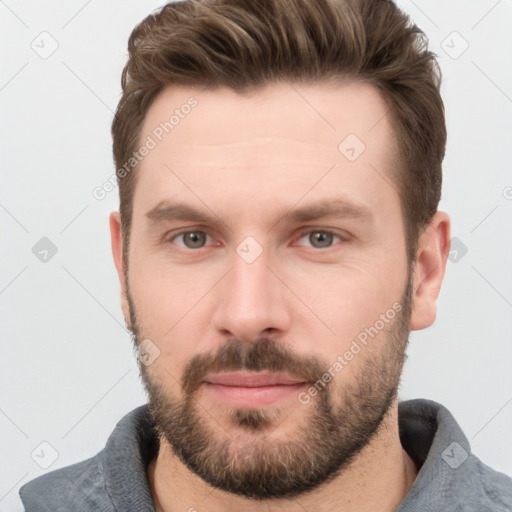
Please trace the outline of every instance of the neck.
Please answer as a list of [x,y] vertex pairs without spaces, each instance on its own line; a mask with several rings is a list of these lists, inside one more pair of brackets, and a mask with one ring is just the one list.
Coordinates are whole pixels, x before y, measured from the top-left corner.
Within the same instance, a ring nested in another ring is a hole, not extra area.
[[396,402],[384,420],[378,432],[356,458],[333,479],[306,494],[293,498],[258,501],[237,496],[214,488],[188,469],[173,453],[171,448],[165,440],[161,438],[159,454],[148,466],[148,476],[157,512],[172,512],[180,510],[203,512],[221,510],[228,512],[264,511],[268,512],[286,510],[291,512],[309,510],[324,512],[335,510],[350,512],[373,510],[380,512],[395,511],[407,493],[413,483],[417,473],[416,466],[401,445],[398,433],[398,412]]

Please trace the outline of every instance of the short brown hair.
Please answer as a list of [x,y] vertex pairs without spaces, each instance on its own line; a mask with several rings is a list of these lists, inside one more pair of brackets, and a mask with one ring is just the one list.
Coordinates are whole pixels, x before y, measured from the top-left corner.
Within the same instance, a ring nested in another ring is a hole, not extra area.
[[400,193],[409,262],[414,262],[419,233],[436,212],[441,193],[442,165],[446,142],[446,131],[443,103],[439,92],[441,76],[434,54],[428,50],[425,36],[391,0],[187,0],[169,3],[136,26],[129,39],[129,59],[122,73],[122,95],[112,124],[113,150],[119,187],[124,256],[127,263],[133,199],[137,172],[118,172],[139,145],[141,128],[149,107],[162,89],[169,86],[201,86],[211,88],[224,86],[241,93],[280,81],[321,83],[334,79],[365,81],[375,86],[387,102],[397,141],[401,167],[393,178]]

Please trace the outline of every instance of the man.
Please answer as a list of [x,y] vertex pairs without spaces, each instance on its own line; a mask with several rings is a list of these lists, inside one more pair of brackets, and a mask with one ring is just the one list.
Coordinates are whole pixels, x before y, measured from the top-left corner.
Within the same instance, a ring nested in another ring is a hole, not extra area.
[[449,250],[450,221],[438,208],[446,133],[435,58],[421,42],[421,34],[391,2],[380,0],[268,0],[257,2],[206,0],[170,4],[144,20],[129,37],[130,56],[122,78],[123,94],[113,124],[114,154],[120,191],[120,211],[110,214],[113,254],[121,285],[123,311],[139,353],[139,366],[150,403],[122,418],[103,451],[87,461],[47,474],[22,487],[20,493],[27,510],[175,511],[308,510],[323,511],[512,510],[512,480],[482,464],[471,452],[468,441],[447,408],[425,399],[398,403],[397,393],[410,330],[424,329],[433,323]]

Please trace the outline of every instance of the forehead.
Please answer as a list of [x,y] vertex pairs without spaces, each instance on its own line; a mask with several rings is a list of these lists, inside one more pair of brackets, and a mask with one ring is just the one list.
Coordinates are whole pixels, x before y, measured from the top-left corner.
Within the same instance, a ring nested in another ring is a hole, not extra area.
[[187,193],[195,203],[201,195],[221,203],[227,197],[238,198],[240,206],[251,206],[246,201],[252,197],[264,198],[267,191],[284,201],[297,201],[297,195],[306,192],[306,188],[314,186],[316,194],[340,186],[348,194],[356,195],[366,189],[368,193],[387,181],[389,185],[396,160],[396,142],[388,115],[389,109],[379,92],[368,83],[355,82],[332,84],[309,84],[275,83],[253,92],[240,94],[226,88],[208,89],[178,87],[164,89],[150,107],[141,130],[140,145],[150,141],[151,148],[139,165],[134,211],[138,197],[146,208]]
[[[173,141],[215,144],[232,143],[265,137],[284,137],[310,143],[315,142],[337,147],[336,143],[344,134],[353,133],[363,141],[373,142],[389,130],[388,107],[381,95],[375,87],[366,82],[342,82],[301,84],[285,82],[277,82],[251,92],[238,93],[225,87],[208,89],[177,87],[168,87],[159,94],[148,111],[142,130],[142,135],[152,134],[158,138],[159,128],[164,129],[162,136],[164,145]],[[170,121],[167,134],[162,125]]]

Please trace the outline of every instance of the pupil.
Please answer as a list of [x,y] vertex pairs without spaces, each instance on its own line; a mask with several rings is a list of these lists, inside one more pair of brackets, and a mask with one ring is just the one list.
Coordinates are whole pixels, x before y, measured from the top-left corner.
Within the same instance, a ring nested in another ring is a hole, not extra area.
[[191,232],[192,233],[187,233],[185,237],[185,242],[188,247],[194,248],[201,247],[204,243],[204,235],[203,233],[199,233]]
[[333,239],[333,235],[330,233],[319,232],[315,232],[310,235],[310,242],[311,240],[313,246],[318,247],[327,247],[331,244]]

